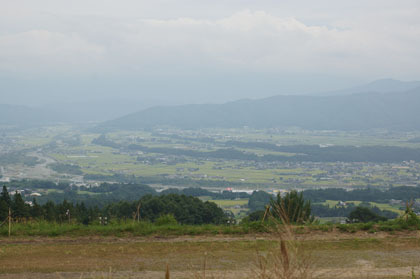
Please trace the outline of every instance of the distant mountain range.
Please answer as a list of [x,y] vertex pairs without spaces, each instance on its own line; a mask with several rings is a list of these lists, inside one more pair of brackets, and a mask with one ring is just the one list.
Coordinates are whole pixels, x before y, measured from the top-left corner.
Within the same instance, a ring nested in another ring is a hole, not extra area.
[[0,125],[26,127],[58,123],[103,121],[109,119],[114,119],[102,123],[97,126],[97,130],[103,131],[148,128],[159,126],[170,126],[189,129],[215,127],[241,127],[246,126],[262,128],[267,127],[284,127],[297,126],[308,129],[360,130],[374,128],[401,129],[405,130],[420,129],[420,81],[406,82],[389,79],[383,79],[361,86],[338,91],[326,92],[310,96],[294,95],[283,95],[257,100],[242,100],[221,104],[211,104],[153,107],[129,114],[137,109],[147,107],[147,102],[114,101],[110,102],[105,101],[55,105],[36,108],[12,105],[0,105]]
[[[101,124],[97,128],[106,130],[121,129],[125,130],[163,126],[168,126],[189,129],[219,127],[228,128],[248,126],[261,128],[298,126],[305,129],[334,130],[362,130],[376,128],[407,130],[420,129],[420,87],[408,90],[389,93],[385,93],[374,91],[348,95],[322,96],[278,96],[257,100],[243,100],[222,104],[187,105],[168,107],[156,107],[147,109],[110,121]],[[386,91],[387,87],[382,83],[372,83],[370,87]],[[400,87],[394,85],[393,90],[407,86],[404,82]],[[392,81],[384,80],[390,84],[397,84]],[[418,85],[412,82],[411,86]]]

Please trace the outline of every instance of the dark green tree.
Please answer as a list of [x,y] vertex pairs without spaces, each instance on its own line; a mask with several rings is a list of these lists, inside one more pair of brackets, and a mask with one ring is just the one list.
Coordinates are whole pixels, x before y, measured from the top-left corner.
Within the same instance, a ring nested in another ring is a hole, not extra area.
[[386,218],[381,216],[372,211],[370,208],[358,206],[350,213],[348,219],[349,217],[350,222],[355,223],[365,223],[370,222],[385,221],[388,219]]
[[4,221],[8,216],[9,207],[11,206],[11,200],[7,189],[5,185],[4,184],[2,191],[0,195],[0,223]]
[[264,191],[254,191],[250,197],[249,196],[248,206],[251,212],[254,211],[261,210],[265,210],[266,206],[271,203],[270,202],[273,196]]
[[44,215],[44,211],[42,207],[37,202],[35,198],[34,198],[32,203],[32,207],[30,209],[30,216],[35,219],[39,219],[43,217]]
[[57,220],[57,211],[54,203],[50,201],[47,202],[47,203],[43,205],[43,207],[45,219],[46,220],[50,222],[56,222]]
[[290,224],[301,224],[309,222],[312,222],[314,218],[311,215],[311,205],[310,201],[305,201],[301,192],[300,194],[294,190],[286,194],[283,198],[279,193],[276,199],[272,199],[270,202],[270,209],[272,216],[278,219],[282,222]]
[[12,212],[13,218],[25,218],[29,217],[29,209],[30,209],[29,205],[25,204],[25,203],[20,193],[16,191],[14,197],[13,195]]
[[257,221],[262,221],[264,217],[265,213],[265,210],[257,210],[259,211],[255,211],[251,213],[247,216],[247,220],[252,222]]
[[0,199],[0,223],[4,221],[8,216],[9,205],[4,201],[5,200]]
[[[141,219],[146,220],[154,221],[162,215],[171,214],[175,217],[178,222],[182,224],[196,224],[213,223],[217,224],[226,223],[226,217],[222,209],[212,202],[204,202],[195,197],[173,194],[156,196],[147,195],[140,200],[141,206],[140,213]],[[131,212],[135,211],[135,207],[137,203],[134,203]]]
[[11,206],[12,201],[9,194],[6,186],[4,185],[0,196],[0,200],[4,201],[9,206]]
[[73,217],[76,217],[78,222],[84,224],[84,225],[88,225],[90,222],[90,215],[88,210],[83,202],[79,204],[76,204],[75,211],[73,214]]

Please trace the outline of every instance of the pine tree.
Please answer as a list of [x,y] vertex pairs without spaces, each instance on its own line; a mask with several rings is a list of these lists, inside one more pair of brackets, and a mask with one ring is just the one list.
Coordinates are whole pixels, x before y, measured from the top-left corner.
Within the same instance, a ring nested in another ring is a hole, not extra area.
[[12,201],[9,194],[6,186],[4,185],[0,196],[0,200],[4,201],[9,206],[11,206]]
[[4,221],[8,216],[9,205],[4,201],[5,200],[0,199],[0,223]]
[[301,192],[300,194],[296,191],[291,191],[283,197],[279,194],[277,195],[277,199],[271,200],[270,204],[271,208],[271,212],[275,218],[279,218],[282,222],[291,223],[295,223],[302,224],[308,222],[312,222],[314,218],[311,215],[311,206],[310,201],[305,201]]
[[25,218],[29,217],[29,206],[25,204],[25,203],[21,195],[21,194],[16,191],[16,192],[13,198],[12,209],[14,218]]
[[5,220],[8,216],[9,209],[11,206],[12,202],[7,189],[5,185],[4,184],[2,191],[0,195],[0,223]]
[[37,202],[35,198],[33,200],[33,205],[30,209],[30,213],[31,217],[37,219],[42,218],[44,214],[43,209]]
[[56,222],[57,220],[57,210],[55,204],[51,201],[49,201],[43,205],[43,209],[45,213],[45,219],[50,222]]

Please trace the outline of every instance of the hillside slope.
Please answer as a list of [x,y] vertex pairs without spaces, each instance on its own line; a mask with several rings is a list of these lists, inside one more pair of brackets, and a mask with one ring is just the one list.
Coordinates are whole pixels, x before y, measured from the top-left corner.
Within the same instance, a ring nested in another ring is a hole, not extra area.
[[307,129],[350,130],[360,130],[378,128],[405,130],[420,129],[420,87],[406,92],[388,93],[371,93],[337,96],[278,96],[257,100],[243,100],[222,104],[189,105],[168,107],[154,107],[110,121],[102,123],[98,128],[104,130],[149,128],[159,126],[170,126],[187,129],[220,127],[221,128],[228,128],[248,126],[260,128],[296,126]]

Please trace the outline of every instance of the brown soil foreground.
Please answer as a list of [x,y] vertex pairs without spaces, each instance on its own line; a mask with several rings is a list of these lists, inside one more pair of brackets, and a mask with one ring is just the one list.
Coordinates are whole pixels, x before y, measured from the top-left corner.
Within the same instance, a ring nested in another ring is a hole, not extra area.
[[[244,236],[194,236],[172,237],[86,237],[72,238],[68,237],[48,238],[0,238],[0,278],[165,278],[166,265],[170,266],[170,278],[205,278],[222,278],[255,278],[258,271],[258,255],[267,256],[278,248],[278,238],[274,235],[248,235]],[[420,240],[418,232],[390,234],[383,233],[377,234],[359,233],[355,234],[321,233],[297,235],[299,248],[304,250],[310,263],[311,273],[317,278],[412,278],[412,271],[420,279]]]

